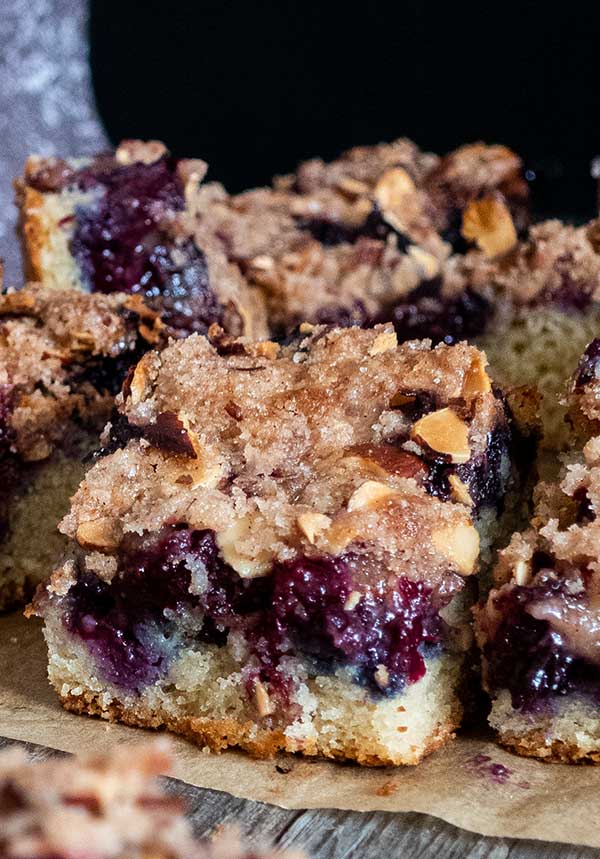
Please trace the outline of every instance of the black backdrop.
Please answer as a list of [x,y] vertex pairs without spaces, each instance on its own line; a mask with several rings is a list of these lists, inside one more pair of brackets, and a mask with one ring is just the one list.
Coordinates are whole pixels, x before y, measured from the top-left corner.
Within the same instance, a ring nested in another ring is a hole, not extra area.
[[596,198],[589,172],[590,159],[600,152],[600,4],[574,2],[558,5],[509,1],[473,4],[365,0],[361,5],[324,0],[318,3],[197,0],[98,0],[92,3],[91,31],[94,83],[100,111],[112,140],[130,136],[163,138],[176,154],[201,156],[211,163],[210,177],[221,179],[232,191],[267,181],[273,173],[289,171],[298,160],[317,154],[328,157],[353,144],[410,136],[423,147],[442,152],[468,140],[502,141],[518,150],[537,177],[534,186],[539,213],[583,218],[594,214]]

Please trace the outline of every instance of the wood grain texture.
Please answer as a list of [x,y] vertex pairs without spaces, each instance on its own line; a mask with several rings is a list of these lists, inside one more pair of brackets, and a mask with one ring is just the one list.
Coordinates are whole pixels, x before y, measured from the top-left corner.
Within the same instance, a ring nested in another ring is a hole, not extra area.
[[[218,825],[225,823],[235,824],[245,833],[257,841],[274,843],[283,847],[302,848],[312,859],[383,859],[502,859],[592,859],[600,856],[600,850],[509,839],[493,839],[462,831],[434,818],[416,814],[363,813],[335,811],[290,811],[272,806],[234,798],[224,793],[197,788],[173,779],[167,779],[168,789],[186,800],[191,820],[198,835],[207,835]],[[0,738],[0,748],[15,745],[24,745],[36,759],[42,759],[58,753],[43,747],[17,743]],[[523,814],[528,813],[524,804]]]

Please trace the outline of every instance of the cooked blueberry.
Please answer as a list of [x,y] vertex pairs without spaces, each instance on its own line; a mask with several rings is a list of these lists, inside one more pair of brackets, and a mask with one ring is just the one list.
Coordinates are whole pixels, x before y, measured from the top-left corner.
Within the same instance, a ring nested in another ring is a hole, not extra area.
[[596,338],[587,347],[579,364],[576,382],[576,387],[582,387],[598,379],[600,370],[600,338]]
[[439,280],[433,280],[423,284],[411,293],[406,300],[396,305],[390,317],[400,341],[428,338],[435,344],[442,342],[449,344],[473,338],[483,333],[490,316],[490,304],[484,297],[467,288],[460,296],[451,299],[441,296]]
[[[423,648],[440,644],[443,625],[426,584],[400,578],[384,591],[362,587],[359,591],[353,579],[353,557],[298,558],[291,562],[276,564],[270,576],[256,579],[243,579],[221,559],[213,533],[178,527],[162,532],[153,542],[123,547],[118,558],[118,573],[110,584],[82,571],[70,594],[66,622],[70,631],[84,639],[110,682],[135,691],[163,676],[184,640],[197,640],[223,645],[230,629],[243,634],[257,662],[256,672],[271,683],[271,689],[285,697],[287,681],[277,669],[283,655],[299,652],[314,659],[321,670],[330,671],[339,666],[352,666],[359,680],[378,694],[391,694],[422,677],[425,671]],[[186,625],[180,615],[190,611],[200,612],[193,624]],[[201,579],[202,587],[193,587]]]
[[[576,688],[596,696],[600,695],[600,673],[597,667],[572,654],[563,638],[553,630],[547,621],[534,618],[526,609],[531,603],[550,598],[561,598],[565,588],[565,580],[549,577],[545,583],[534,587],[515,586],[507,592],[499,594],[494,600],[495,607],[503,617],[492,640],[483,649],[488,662],[488,676],[492,689],[508,689],[511,694],[513,707],[531,711],[553,696],[569,694]],[[584,594],[579,599],[586,600]]]
[[222,320],[222,311],[210,287],[206,262],[203,254],[192,241],[177,241],[170,231],[170,214],[184,208],[183,194],[176,173],[176,160],[164,156],[151,164],[136,163],[128,166],[116,166],[112,163],[105,169],[102,162],[97,161],[77,173],[77,185],[84,190],[99,192],[96,201],[77,208],[71,250],[92,290],[106,293],[123,292],[143,295],[150,306],[160,311],[163,319],[174,336],[184,336],[193,332],[206,333],[209,324]]

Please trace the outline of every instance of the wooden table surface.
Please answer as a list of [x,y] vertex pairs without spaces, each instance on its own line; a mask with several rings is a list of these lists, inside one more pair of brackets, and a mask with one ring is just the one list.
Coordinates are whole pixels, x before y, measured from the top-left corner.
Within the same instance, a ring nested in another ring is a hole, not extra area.
[[[6,259],[8,285],[19,285],[21,276],[18,246],[13,233],[15,217],[11,203],[13,178],[21,172],[26,155],[31,152],[64,154],[100,151],[107,143],[94,109],[87,61],[86,0],[2,0],[0,18],[0,127],[3,133],[0,154],[0,255]],[[302,847],[315,859],[337,859],[341,857],[422,859],[474,859],[478,857],[522,859],[586,859],[600,855],[600,851],[541,843],[488,838],[464,832],[433,818],[415,814],[364,813],[333,811],[290,811],[249,801],[169,780],[169,789],[186,798],[197,834],[207,834],[218,824],[235,821],[244,832],[285,847]],[[36,757],[45,757],[55,752],[39,747],[28,747]],[[13,742],[0,739],[0,748]]]
[[[169,790],[185,799],[197,835],[208,835],[216,826],[224,823],[237,824],[243,832],[261,842],[302,849],[313,859],[340,859],[348,857],[367,859],[482,859],[588,859],[600,856],[600,850],[520,840],[488,838],[458,829],[432,817],[416,814],[365,813],[336,811],[291,811],[268,805],[239,799],[223,793],[194,787],[173,779],[167,779]],[[39,746],[26,746],[35,758],[41,759],[58,753]],[[0,748],[22,744],[0,738]]]

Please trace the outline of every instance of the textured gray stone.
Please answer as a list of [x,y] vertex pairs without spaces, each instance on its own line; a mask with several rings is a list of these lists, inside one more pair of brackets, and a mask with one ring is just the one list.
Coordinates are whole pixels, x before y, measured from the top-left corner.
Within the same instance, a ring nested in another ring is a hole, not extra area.
[[25,158],[29,153],[50,154],[79,154],[97,151],[106,146],[106,139],[94,105],[88,59],[87,26],[87,3],[83,0],[0,0],[0,254],[5,260],[7,285],[18,285],[21,279],[20,251],[14,234],[15,214],[13,203],[12,179],[21,172]]

